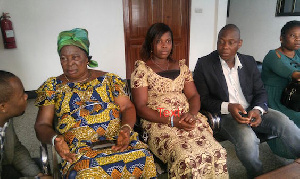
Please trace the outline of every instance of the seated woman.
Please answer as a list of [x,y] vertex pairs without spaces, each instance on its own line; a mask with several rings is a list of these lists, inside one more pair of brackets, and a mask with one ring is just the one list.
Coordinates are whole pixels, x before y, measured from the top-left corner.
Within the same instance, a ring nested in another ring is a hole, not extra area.
[[[63,74],[57,77],[52,77],[46,80],[37,91],[38,95],[36,103],[39,108],[35,128],[38,139],[44,143],[53,144],[57,152],[64,160],[62,164],[62,177],[79,178],[128,178],[133,177],[156,178],[156,170],[151,153],[146,149],[147,145],[141,142],[137,138],[137,133],[133,132],[132,128],[136,120],[136,112],[134,106],[124,91],[125,84],[123,80],[115,74],[89,69],[86,66],[94,67],[98,64],[89,57],[89,47],[88,32],[84,29],[75,28],[69,31],[64,31],[59,34],[57,43]],[[116,143],[113,147],[97,149],[93,149],[93,144],[101,141],[115,141]],[[53,130],[53,120],[55,115],[58,121],[55,127],[58,133]]]
[[143,129],[149,134],[148,143],[149,147],[154,154],[164,162],[168,164],[169,174],[169,178],[228,178],[226,159],[226,150],[213,138],[212,131],[205,117],[199,112],[200,108],[200,97],[196,90],[191,72],[185,64],[185,60],[175,60],[171,57],[173,50],[173,34],[169,26],[162,23],[156,23],[149,28],[143,45],[141,51],[141,56],[143,61],[138,60],[135,65],[135,69],[131,77],[131,84],[133,99],[139,116],[143,118],[141,121]]
[[[300,21],[290,21],[285,24],[281,30],[280,40],[281,46],[274,50],[270,50],[268,54],[264,58],[262,68],[262,79],[264,83],[266,89],[268,93],[268,103],[270,108],[280,111],[288,116],[292,120],[293,120],[298,127],[300,127],[300,113],[292,110],[281,104],[280,100],[283,91],[287,85],[291,80],[300,80]],[[294,158],[283,146],[282,142],[278,139],[274,139],[268,142],[273,152],[280,156],[288,158]]]

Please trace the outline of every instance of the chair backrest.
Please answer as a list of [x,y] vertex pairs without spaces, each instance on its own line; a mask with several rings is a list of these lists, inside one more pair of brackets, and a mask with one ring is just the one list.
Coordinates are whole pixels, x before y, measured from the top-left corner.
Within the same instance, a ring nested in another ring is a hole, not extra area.
[[262,62],[258,61],[256,61],[258,70],[259,70],[261,74],[262,71]]
[[131,101],[132,101],[131,88],[131,83],[130,79],[126,79],[126,82],[125,89],[124,89],[126,94],[128,95]]

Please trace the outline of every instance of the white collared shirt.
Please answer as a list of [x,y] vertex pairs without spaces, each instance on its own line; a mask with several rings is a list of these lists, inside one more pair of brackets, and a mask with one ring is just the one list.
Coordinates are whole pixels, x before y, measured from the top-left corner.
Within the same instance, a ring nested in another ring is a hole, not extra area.
[[[221,107],[221,114],[229,114],[228,108],[228,104],[231,103],[237,103],[242,105],[245,110],[249,107],[249,103],[246,100],[239,82],[238,69],[244,68],[243,67],[243,66],[240,62],[239,58],[236,53],[235,58],[235,66],[230,69],[225,61],[219,56],[221,64],[226,81],[228,89],[229,97],[229,102],[222,102]],[[260,110],[263,114],[264,110],[259,106],[255,106],[254,109],[257,109]]]

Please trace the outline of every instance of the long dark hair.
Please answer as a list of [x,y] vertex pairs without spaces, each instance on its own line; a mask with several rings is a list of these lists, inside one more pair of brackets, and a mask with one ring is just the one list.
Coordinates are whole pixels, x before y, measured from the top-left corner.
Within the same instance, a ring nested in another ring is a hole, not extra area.
[[173,42],[173,33],[169,26],[163,23],[156,23],[152,25],[151,26],[148,30],[144,41],[144,42],[140,51],[140,55],[142,59],[143,60],[145,61],[151,58],[151,54],[153,49],[153,43],[156,38],[160,38],[164,33],[170,32],[171,36],[172,44],[172,48],[170,53],[168,57],[169,60],[172,60],[171,55],[172,57],[174,43]]

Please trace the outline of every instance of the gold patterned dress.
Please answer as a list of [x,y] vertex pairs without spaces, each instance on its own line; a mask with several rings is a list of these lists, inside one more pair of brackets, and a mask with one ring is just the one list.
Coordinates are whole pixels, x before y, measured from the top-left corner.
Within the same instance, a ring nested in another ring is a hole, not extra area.
[[156,178],[156,169],[154,164],[153,157],[147,149],[147,145],[139,141],[137,137],[137,133],[133,132],[131,134],[129,147],[124,152],[116,152],[110,149],[112,148],[93,150],[91,147],[92,143],[101,140],[115,140],[118,136],[121,122],[120,117],[120,108],[115,102],[114,98],[122,95],[126,95],[124,91],[125,84],[123,80],[116,75],[107,72],[106,74],[86,83],[64,83],[59,79],[55,77],[50,78],[37,90],[38,96],[36,103],[37,106],[55,104],[55,113],[58,118],[57,130],[60,134],[64,135],[65,139],[69,146],[71,153],[76,153],[76,161],[72,163],[64,161],[62,164],[62,176],[67,178],[70,176],[78,178],[127,178],[131,177]]
[[[197,119],[196,126],[194,130],[188,132],[179,129],[175,127],[171,127],[166,124],[150,122],[146,120],[142,120],[142,127],[148,135],[148,144],[150,149],[159,159],[168,164],[169,178],[228,178],[228,174],[226,162],[226,150],[213,138],[212,131],[205,117],[201,113],[197,113]],[[144,61],[137,61],[135,64],[135,69],[131,77],[131,88],[148,87],[148,97],[147,106],[152,109],[160,112],[161,108],[165,110],[174,111],[179,109],[183,114],[189,111],[189,104],[184,92],[183,94],[184,83],[194,81],[191,72],[185,64],[185,60],[179,60],[180,74],[174,80],[163,77],[155,73],[150,67],[146,65]]]

